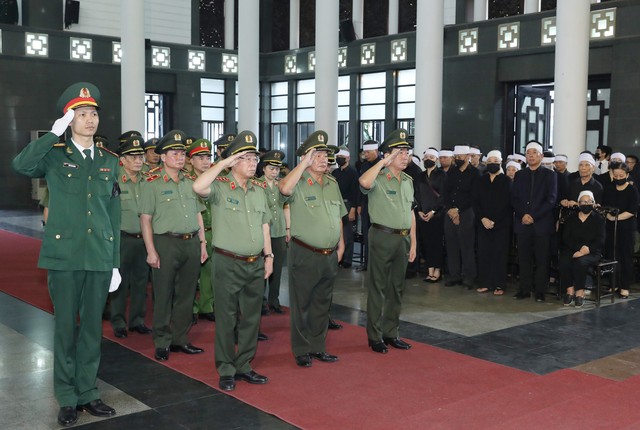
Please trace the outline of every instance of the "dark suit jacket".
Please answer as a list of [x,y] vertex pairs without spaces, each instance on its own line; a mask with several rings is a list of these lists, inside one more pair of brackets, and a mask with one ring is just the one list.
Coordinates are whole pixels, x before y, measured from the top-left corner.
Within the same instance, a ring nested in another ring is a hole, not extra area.
[[[555,230],[554,210],[557,198],[557,177],[555,172],[540,166],[535,172],[527,168],[517,172],[514,179],[511,194],[512,205],[515,211],[514,230],[515,234],[547,235],[552,234]],[[534,223],[530,225],[523,225],[521,221],[526,213],[533,217]],[[532,188],[532,179],[535,175],[535,179]]]

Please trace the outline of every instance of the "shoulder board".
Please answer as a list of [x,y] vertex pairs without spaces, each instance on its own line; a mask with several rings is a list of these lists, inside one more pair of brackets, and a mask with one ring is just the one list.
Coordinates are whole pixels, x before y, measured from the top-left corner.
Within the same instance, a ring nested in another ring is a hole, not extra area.
[[95,149],[97,149],[102,150],[114,156],[119,158],[119,155],[115,153],[103,146],[101,147]]
[[326,175],[326,176],[330,181],[337,182],[337,179],[333,176],[329,174]]
[[217,176],[215,180],[217,181],[226,182],[230,182],[229,178],[224,176]]
[[53,147],[57,147],[60,148],[68,146],[65,144],[67,143],[61,142],[57,143],[56,142],[53,146]]
[[195,181],[197,178],[198,177],[189,173],[185,173],[184,176],[189,179],[193,181]]
[[140,171],[141,176],[145,177],[149,177],[150,175],[149,171]]
[[411,179],[409,180],[413,181],[413,177],[412,177],[406,173],[405,172],[401,172],[404,178],[407,179]]
[[161,175],[155,174],[149,174],[148,172],[146,180],[148,182],[152,182],[156,180],[161,177]]
[[252,178],[251,181],[252,184],[260,187],[264,189],[266,189],[267,185],[266,181],[264,182]]
[[162,170],[162,167],[160,166],[158,166],[154,168],[149,170],[148,172],[149,174],[153,173],[157,173]]
[[386,173],[381,170],[378,174],[379,175],[385,175]]

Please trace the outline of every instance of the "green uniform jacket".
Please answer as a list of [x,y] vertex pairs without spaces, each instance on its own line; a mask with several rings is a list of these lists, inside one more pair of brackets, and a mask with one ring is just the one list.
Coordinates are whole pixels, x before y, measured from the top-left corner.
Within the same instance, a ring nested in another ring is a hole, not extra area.
[[278,185],[278,180],[274,180],[274,186],[270,188],[264,176],[259,179],[259,181],[265,183],[265,192],[271,216],[270,229],[270,236],[273,238],[277,238],[286,236],[286,221],[284,215],[284,205],[287,199],[279,192]]
[[45,269],[73,271],[79,270],[92,271],[109,271],[120,266],[120,228],[121,212],[117,181],[118,168],[118,157],[103,148],[94,147],[94,159],[87,161],[70,140],[58,145],[58,137],[52,133],[48,133],[32,142],[13,160],[12,165],[17,172],[33,178],[46,178],[50,197],[49,206],[50,211],[44,235],[38,266]]
[[122,213],[121,230],[129,233],[136,234],[141,233],[141,227],[139,217],[138,203],[140,199],[141,187],[142,182],[144,179],[140,173],[137,174],[137,182],[132,181],[132,178],[128,176],[123,168],[120,168],[119,183],[121,194],[120,196]]
[[414,198],[413,189],[413,182],[411,177],[405,173],[401,172],[401,179],[399,182],[386,166],[380,172],[373,183],[371,189],[367,189],[360,187],[362,192],[368,195],[370,221],[390,228],[399,229],[407,229],[411,228],[412,220],[412,206]]

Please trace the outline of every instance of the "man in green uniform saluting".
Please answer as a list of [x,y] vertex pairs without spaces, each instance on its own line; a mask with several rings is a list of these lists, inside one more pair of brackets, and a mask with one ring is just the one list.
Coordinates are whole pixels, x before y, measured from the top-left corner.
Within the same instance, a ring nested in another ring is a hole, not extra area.
[[415,260],[416,252],[415,216],[412,209],[413,203],[413,186],[411,177],[403,172],[411,160],[409,151],[412,147],[407,141],[407,132],[401,128],[391,133],[380,146],[380,151],[385,156],[364,173],[359,180],[361,191],[368,196],[368,203],[371,226],[369,230],[368,288],[367,309],[367,332],[369,345],[375,352],[384,353],[388,351],[386,345],[405,350],[410,349],[411,345],[398,338],[399,319],[407,262]]
[[[212,237],[214,257],[212,261],[215,295],[216,330],[215,341],[215,364],[220,377],[219,388],[228,391],[235,390],[235,380],[243,380],[252,384],[264,384],[268,382],[268,378],[255,372],[249,364],[256,354],[264,280],[270,276],[273,268],[273,256],[269,228],[270,215],[264,190],[264,183],[251,179],[255,174],[258,162],[256,136],[250,131],[240,132],[222,154],[222,158],[211,168],[198,177],[193,185],[193,191],[210,202],[212,211],[213,233]],[[237,350],[234,332],[237,324]]]
[[[77,410],[84,410],[95,416],[112,416],[116,411],[102,402],[96,386],[102,331],[102,313],[108,293],[117,289],[121,279],[117,269],[120,263],[120,203],[117,179],[118,169],[118,157],[106,149],[96,147],[93,139],[99,124],[98,114],[100,95],[98,88],[88,82],[79,82],[68,87],[58,101],[58,110],[65,115],[54,123],[51,132],[32,142],[13,160],[12,166],[18,172],[33,178],[46,178],[49,192],[49,211],[38,266],[48,270],[48,286],[55,313],[54,350],[54,392],[60,407],[58,423],[64,426],[73,425],[77,420]],[[65,143],[58,143],[58,139],[66,130],[71,127],[71,138]]]

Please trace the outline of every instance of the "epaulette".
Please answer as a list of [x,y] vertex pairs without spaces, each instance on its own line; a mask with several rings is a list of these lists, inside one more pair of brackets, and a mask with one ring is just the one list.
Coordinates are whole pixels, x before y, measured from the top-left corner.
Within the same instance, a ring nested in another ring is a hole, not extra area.
[[152,182],[156,180],[162,176],[157,174],[152,174],[148,173],[148,177],[146,179],[147,182]]
[[217,176],[215,180],[217,181],[226,182],[230,182],[229,178],[225,176]]
[[150,176],[150,172],[148,171],[140,171],[141,176],[148,177]]
[[266,181],[261,181],[252,178],[251,181],[252,184],[260,187],[264,189],[266,189],[267,185]]
[[113,152],[107,148],[103,146],[102,146],[97,149],[102,150],[103,150],[108,153],[114,156],[119,158],[119,155]]
[[154,173],[155,173],[159,172],[162,168],[162,166],[158,166],[154,168],[149,170],[148,172],[149,174]]
[[53,147],[60,147],[58,148],[66,147],[66,143],[62,142],[58,142],[53,145]]
[[331,175],[329,174],[326,175],[328,179],[334,182],[337,182],[337,179]]
[[412,177],[403,171],[404,172],[401,172],[404,177],[410,179],[412,181],[413,181],[413,177]]
[[197,177],[196,175],[193,175],[189,173],[185,172],[184,175],[187,178],[193,181],[194,181],[198,178]]
[[385,173],[382,169],[378,174],[378,175],[382,175],[386,174],[386,171]]

